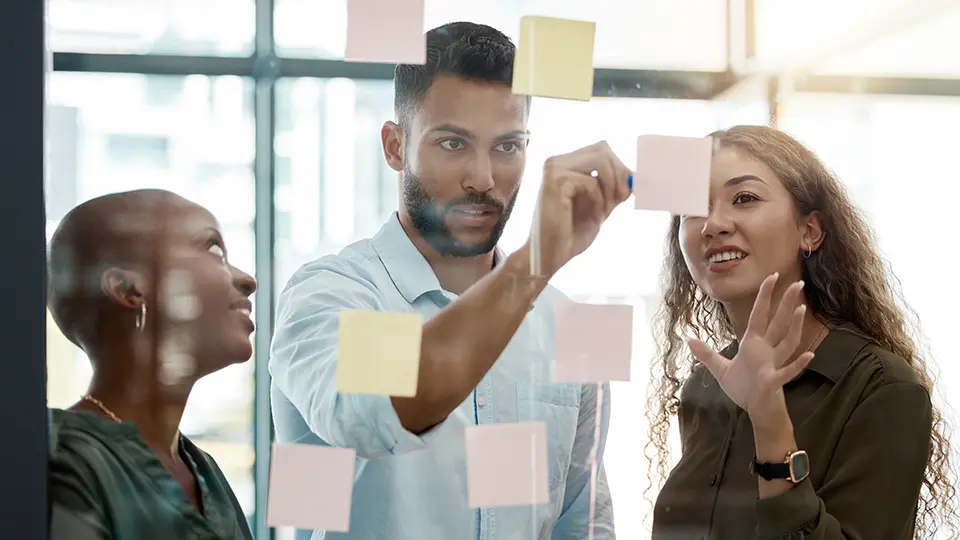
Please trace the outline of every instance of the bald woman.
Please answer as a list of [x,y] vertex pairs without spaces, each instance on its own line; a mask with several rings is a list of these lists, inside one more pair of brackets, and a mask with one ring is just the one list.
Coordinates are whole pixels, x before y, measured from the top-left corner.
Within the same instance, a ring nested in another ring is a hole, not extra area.
[[94,371],[87,394],[67,410],[53,410],[53,451],[50,468],[53,538],[88,538],[100,540],[219,540],[252,539],[245,517],[225,477],[212,458],[180,433],[179,424],[192,387],[199,378],[252,357],[251,294],[256,290],[256,279],[232,266],[216,219],[206,209],[171,193],[155,189],[107,195],[79,205],[66,216],[50,241],[48,305],[61,331],[88,355]]

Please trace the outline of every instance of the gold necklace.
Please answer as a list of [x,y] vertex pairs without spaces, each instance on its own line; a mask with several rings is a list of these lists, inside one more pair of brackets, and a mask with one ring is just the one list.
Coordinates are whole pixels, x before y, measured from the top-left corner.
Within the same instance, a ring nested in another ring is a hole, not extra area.
[[807,349],[807,352],[810,352],[817,343],[817,342],[825,333],[828,329],[828,327],[824,324],[822,329],[815,338],[811,342]]
[[98,407],[99,409],[111,419],[117,423],[122,423],[122,420],[114,413],[109,409],[99,400],[95,398],[89,394],[85,394],[87,395],[82,396],[82,399],[91,403]]

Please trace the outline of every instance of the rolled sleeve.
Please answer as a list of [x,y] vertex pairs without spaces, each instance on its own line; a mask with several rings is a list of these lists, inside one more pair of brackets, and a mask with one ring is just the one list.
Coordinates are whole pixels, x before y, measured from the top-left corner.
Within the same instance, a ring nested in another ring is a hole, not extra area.
[[[764,540],[797,539],[832,540],[911,540],[919,495],[930,450],[932,423],[932,405],[927,391],[919,384],[898,382],[882,386],[858,405],[845,426],[819,490],[815,491],[808,479],[784,494],[757,502],[759,539]],[[810,456],[811,460],[826,457]]]
[[[589,528],[593,525],[593,537],[599,540],[613,540],[615,536],[612,501],[605,473],[603,459],[610,418],[610,385],[603,385],[603,399],[599,405],[601,409],[601,420],[597,450],[597,485],[595,494],[591,488],[591,471],[590,456],[597,434],[596,428],[599,384],[583,385],[578,423],[570,467],[567,478],[564,500],[560,516],[552,534],[551,540],[581,540],[589,536]],[[592,524],[590,514],[591,500],[594,496],[594,511]]]
[[321,259],[297,272],[278,299],[277,321],[271,348],[269,368],[276,389],[292,404],[312,433],[328,445],[356,449],[358,457],[372,459],[421,449],[427,444],[429,436],[417,436],[404,429],[388,396],[342,393],[336,391],[336,367],[338,346],[339,314],[342,309],[383,310],[383,303],[371,280],[365,278],[362,273],[345,265],[326,262]]

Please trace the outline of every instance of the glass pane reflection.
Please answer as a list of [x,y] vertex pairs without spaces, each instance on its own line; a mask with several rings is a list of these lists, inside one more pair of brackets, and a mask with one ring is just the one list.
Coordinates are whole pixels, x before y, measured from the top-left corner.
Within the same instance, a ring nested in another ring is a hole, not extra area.
[[[391,83],[347,80],[292,79],[279,81],[277,97],[277,186],[276,289],[281,289],[298,266],[323,254],[336,253],[350,242],[374,234],[398,203],[398,175],[385,164],[381,149],[380,128],[385,120],[393,119],[393,93]],[[653,352],[648,320],[655,301],[662,240],[668,221],[666,214],[632,211],[630,200],[613,214],[587,254],[571,262],[554,280],[554,285],[577,301],[632,304],[637,307],[634,341],[634,383],[614,383],[614,409],[606,455],[608,477],[614,499],[618,537],[643,537],[642,511],[647,463],[635,457],[642,454],[647,430],[637,411],[642,411],[649,360]],[[767,118],[765,104],[742,99],[730,104],[683,100],[595,99],[589,103],[534,99],[529,125],[532,134],[524,183],[500,245],[509,252],[521,247],[530,229],[535,199],[545,158],[605,139],[627,165],[636,164],[636,137],[644,132],[702,137],[717,128],[739,122],[757,122]],[[293,538],[285,530],[279,538]]]
[[51,49],[59,51],[133,54],[151,54],[244,56],[253,52],[254,18],[254,0],[138,0],[134,2],[124,2],[113,0],[48,0],[48,15]]
[[[491,0],[475,3],[426,0],[425,29],[456,21],[468,21],[491,25],[516,40],[519,35],[519,17],[528,14],[597,21],[597,36],[594,59],[598,67],[681,69],[723,71],[726,67],[725,1],[721,0],[676,0],[672,2],[601,0],[586,2],[579,0]],[[278,47],[283,55],[326,58],[343,58],[346,38],[346,0],[276,0],[275,15],[275,33]]]
[[[252,87],[250,81],[234,77],[174,77],[135,75],[53,73],[48,86],[50,167],[46,185],[47,229],[51,235],[62,216],[75,205],[102,194],[141,188],[161,188],[173,191],[208,208],[219,220],[234,264],[252,273],[254,269],[254,238]],[[253,404],[253,361],[227,368],[203,379],[196,386],[182,421],[182,431],[217,460],[249,516],[254,506],[252,426]],[[86,389],[91,372],[87,358],[61,334],[52,321],[48,319],[48,405],[60,408],[74,403]]]

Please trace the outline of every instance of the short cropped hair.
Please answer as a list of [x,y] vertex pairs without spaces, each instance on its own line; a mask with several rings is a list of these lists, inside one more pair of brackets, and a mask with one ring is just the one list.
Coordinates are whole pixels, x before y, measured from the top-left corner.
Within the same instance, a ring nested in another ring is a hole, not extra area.
[[395,70],[395,113],[400,124],[404,126],[411,116],[422,104],[428,90],[437,76],[446,74],[473,80],[512,86],[512,82],[516,47],[509,37],[490,26],[467,22],[452,22],[428,31],[426,35],[426,61],[424,65],[399,64]]

